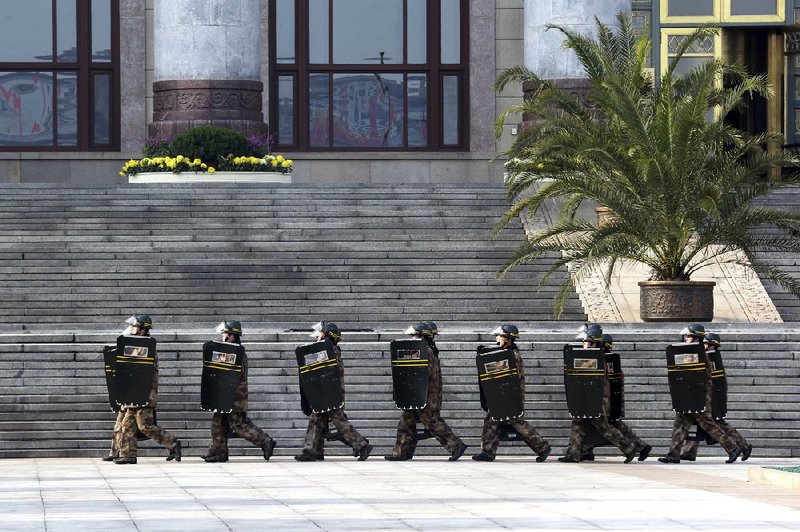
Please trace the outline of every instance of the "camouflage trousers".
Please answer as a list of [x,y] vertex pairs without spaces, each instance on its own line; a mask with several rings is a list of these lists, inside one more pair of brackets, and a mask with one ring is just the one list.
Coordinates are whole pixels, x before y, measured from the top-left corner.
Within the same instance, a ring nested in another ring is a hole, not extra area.
[[146,436],[154,441],[171,450],[175,447],[176,438],[163,429],[156,425],[153,418],[153,409],[149,407],[143,408],[129,408],[125,410],[121,423],[119,457],[137,457],[137,428]]
[[593,427],[602,436],[612,444],[619,448],[622,453],[627,455],[635,451],[635,444],[627,439],[619,429],[611,424],[605,416],[597,418],[577,418],[572,420],[571,430],[568,448],[567,447],[566,456],[578,460],[583,456],[584,444],[588,433]]
[[242,410],[235,409],[230,413],[215,413],[212,418],[211,429],[211,445],[208,452],[209,455],[220,454],[228,454],[228,439],[231,433],[235,434],[243,438],[257,447],[262,447],[272,440],[269,435],[256,426],[246,415]]
[[737,447],[736,442],[729,436],[724,431],[713,419],[709,411],[690,414],[677,414],[674,421],[672,434],[671,447],[666,456],[679,459],[681,448],[684,442],[692,425],[696,424],[699,426],[722,446],[727,453],[733,452]]
[[401,415],[397,430],[397,437],[393,452],[395,456],[413,457],[417,445],[416,434],[416,428],[417,422],[421,422],[424,426],[448,452],[452,453],[462,445],[462,440],[454,434],[452,430],[441,417],[439,411],[427,408],[419,410],[404,410]]
[[531,449],[538,454],[545,452],[549,447],[548,442],[542,438],[535,428],[521,417],[516,418],[508,421],[494,421],[488,413],[485,417],[481,439],[483,452],[488,455],[494,457],[499,446],[502,429],[506,426],[511,426],[520,436]]
[[114,426],[111,444],[111,448],[110,455],[118,458],[121,445],[122,423],[126,411],[120,410],[117,414]]
[[[729,438],[735,442],[736,446],[742,449],[746,449],[749,445],[746,439],[740,435],[740,433],[723,419],[716,422],[719,427]],[[693,459],[696,458],[700,442],[696,440],[686,442],[681,456],[686,456]]]
[[[615,420],[608,420],[609,424],[617,429],[624,437],[627,441],[633,443],[635,452],[640,452],[645,447],[646,443],[642,440],[635,433],[625,422],[620,419]],[[595,446],[584,445],[583,450],[584,455],[592,452]]]
[[349,421],[343,409],[337,409],[324,413],[312,413],[309,417],[308,426],[303,449],[308,452],[315,453],[320,455],[324,454],[325,433],[329,423],[332,423],[337,430],[342,440],[356,452],[368,444],[368,440],[361,435]]

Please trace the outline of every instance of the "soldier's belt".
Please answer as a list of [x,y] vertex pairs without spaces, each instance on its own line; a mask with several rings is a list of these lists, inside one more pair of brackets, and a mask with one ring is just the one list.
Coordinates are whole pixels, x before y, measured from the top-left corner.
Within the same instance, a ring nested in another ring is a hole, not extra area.
[[226,371],[242,372],[241,367],[233,365],[228,365],[219,363],[209,362],[204,362],[204,367]]
[[332,359],[318,362],[312,364],[300,367],[300,374],[306,373],[312,371],[314,371],[328,367],[335,366],[338,364],[336,359]]
[[479,380],[482,381],[501,378],[508,377],[517,374],[517,369],[510,369],[499,372],[491,373],[483,373],[479,375]]

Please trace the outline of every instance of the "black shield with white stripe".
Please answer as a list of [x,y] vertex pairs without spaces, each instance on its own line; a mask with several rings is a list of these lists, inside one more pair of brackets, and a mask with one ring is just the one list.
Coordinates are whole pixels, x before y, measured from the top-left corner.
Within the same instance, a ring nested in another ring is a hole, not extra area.
[[479,349],[476,358],[476,363],[480,387],[484,397],[487,411],[494,421],[505,421],[523,416],[524,410],[521,380],[518,372],[514,350],[498,348],[488,351]]
[[245,349],[239,344],[214,341],[204,343],[203,350],[203,367],[201,381],[201,408],[208,411],[229,413],[233,410],[238,386],[241,381],[245,358]]
[[334,344],[328,340],[297,347],[296,352],[299,372],[301,392],[305,398],[311,411],[315,413],[322,413],[344,407],[344,399],[340,372],[335,352]]
[[569,344],[564,346],[564,373],[565,387],[568,409],[572,417],[581,418],[600,418],[603,414],[603,392],[606,378],[605,357],[603,351],[595,348],[587,349]]
[[408,410],[423,409],[427,404],[428,380],[430,371],[429,367],[431,355],[430,347],[425,340],[402,339],[390,341],[390,352],[392,372],[393,394],[395,404],[398,409]]
[[114,390],[116,403],[123,406],[140,407],[148,406],[149,397],[156,368],[157,358],[156,341],[153,337],[123,335],[118,337],[115,360],[114,381]]
[[107,345],[103,347],[104,369],[108,393],[110,407],[112,412],[120,412],[120,405],[116,403],[115,382],[115,372],[117,348],[116,345]]
[[702,344],[696,343],[677,343],[667,346],[666,353],[668,372],[668,379],[673,408],[677,414],[685,414],[703,412],[706,408],[706,384],[708,380],[706,363],[707,357]]
[[724,419],[727,414],[727,396],[728,390],[727,379],[720,351],[716,350],[707,353],[712,369],[712,413],[714,418],[718,420]]
[[624,382],[620,356],[616,353],[606,353],[605,356],[606,367],[608,375],[610,391],[610,403],[608,417],[611,420],[617,420],[624,417]]

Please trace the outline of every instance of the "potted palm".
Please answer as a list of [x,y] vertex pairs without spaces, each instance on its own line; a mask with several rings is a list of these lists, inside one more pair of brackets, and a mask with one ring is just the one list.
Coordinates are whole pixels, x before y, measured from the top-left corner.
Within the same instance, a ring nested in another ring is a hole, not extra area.
[[[755,258],[773,251],[800,251],[800,213],[771,208],[764,200],[774,189],[799,182],[796,157],[779,148],[783,138],[773,133],[751,135],[727,124],[723,117],[742,104],[750,94],[771,95],[765,78],[713,59],[680,76],[675,69],[695,41],[713,36],[719,30],[703,26],[687,37],[657,84],[645,70],[650,43],[645,34],[638,37],[628,16],[620,15],[614,28],[598,23],[597,38],[587,37],[558,26],[551,27],[565,35],[565,48],[575,51],[592,86],[583,100],[564,92],[521,66],[501,73],[495,87],[500,91],[513,81],[537,87],[532,96],[498,117],[498,131],[514,113],[536,117],[508,150],[506,185],[511,206],[495,228],[497,233],[519,215],[536,212],[553,199],[560,203],[560,215],[549,228],[532,235],[501,270],[500,275],[544,255],[561,254],[549,273],[568,265],[576,278],[601,270],[609,282],[615,269],[627,262],[645,264],[651,272],[650,279],[641,281],[641,317],[646,321],[704,321],[713,318],[713,283],[692,282],[692,275],[713,261],[746,264],[800,297],[800,280]],[[598,205],[614,212],[599,225],[578,217],[577,212],[583,203]],[[555,304],[555,315],[560,315],[572,284],[568,278]],[[776,169],[785,169],[782,177],[770,178]]]

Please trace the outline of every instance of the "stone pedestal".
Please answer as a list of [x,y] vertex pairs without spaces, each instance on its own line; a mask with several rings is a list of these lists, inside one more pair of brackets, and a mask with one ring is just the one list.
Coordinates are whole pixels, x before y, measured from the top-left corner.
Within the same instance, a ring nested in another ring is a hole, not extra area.
[[263,85],[260,80],[260,62],[261,40],[260,17],[260,0],[155,0],[154,21],[155,70],[153,122],[148,127],[151,136],[172,137],[194,126],[209,124],[232,128],[247,134],[263,135],[268,133],[262,109]]

